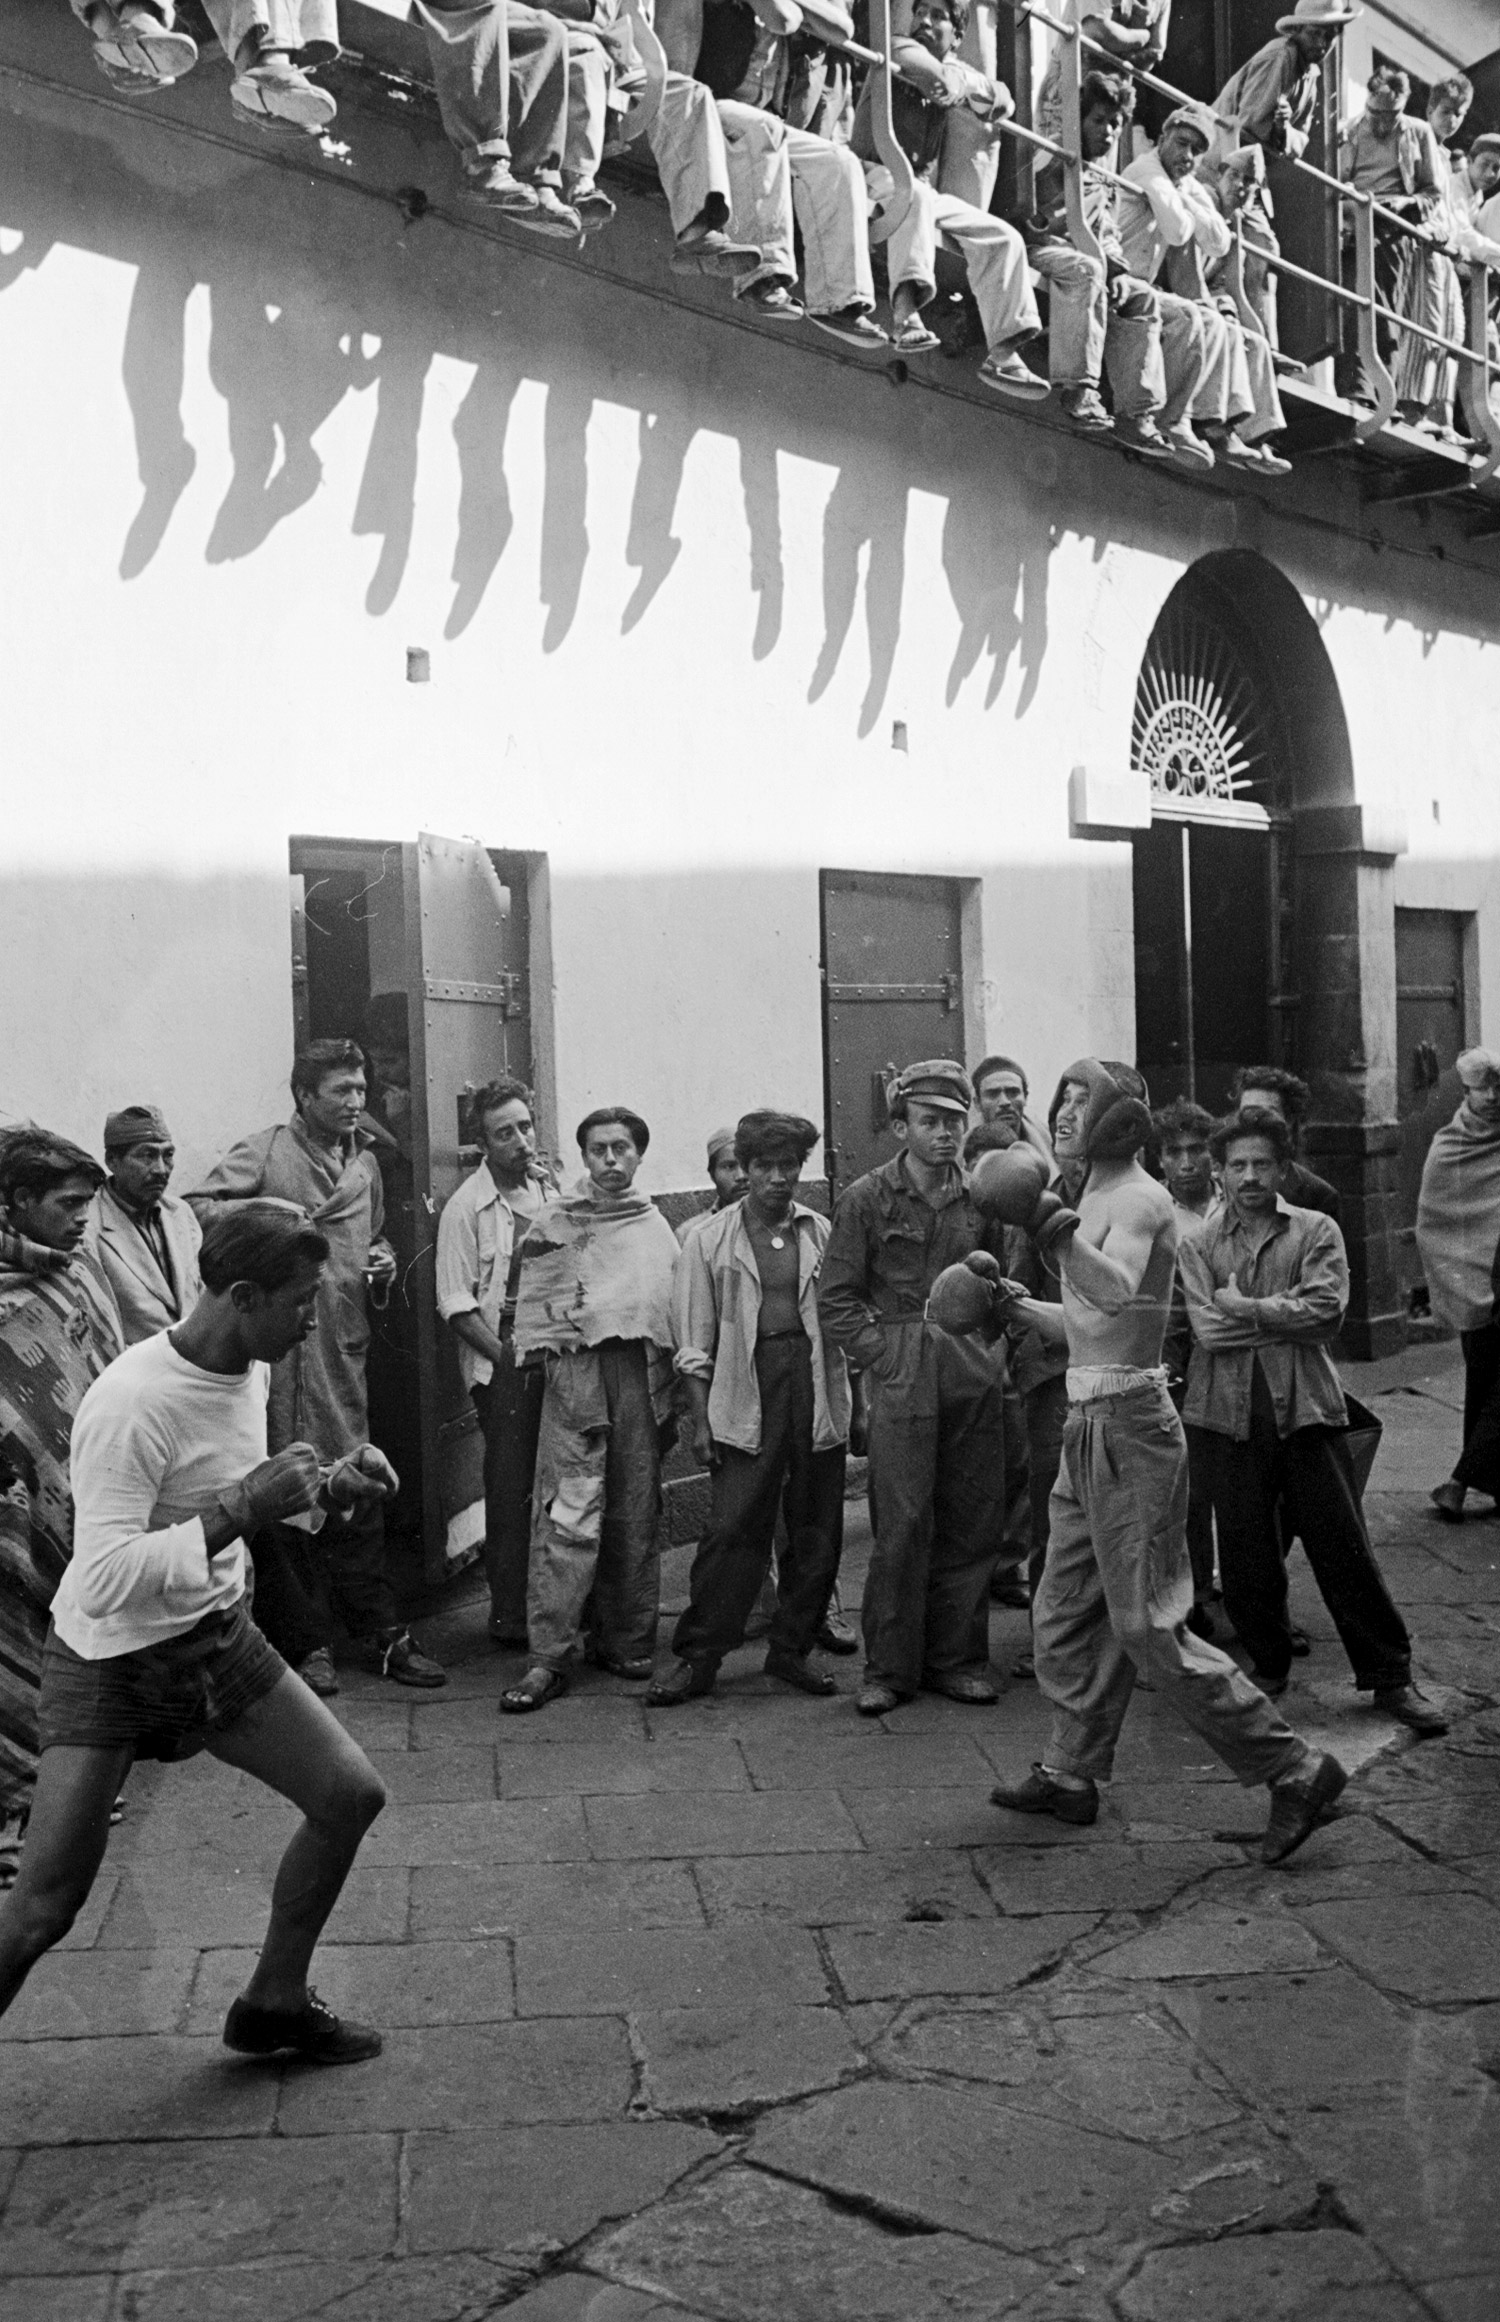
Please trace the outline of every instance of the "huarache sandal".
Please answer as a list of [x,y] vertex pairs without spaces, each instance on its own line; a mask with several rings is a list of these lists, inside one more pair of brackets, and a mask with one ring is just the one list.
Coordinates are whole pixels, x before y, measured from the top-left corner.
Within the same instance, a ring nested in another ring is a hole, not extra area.
[[891,346],[898,354],[910,354],[926,352],[938,348],[942,343],[939,337],[922,322],[919,316],[913,315],[897,327],[891,336]]
[[538,1710],[567,1691],[567,1679],[558,1671],[536,1666],[531,1669],[517,1684],[505,1690],[500,1697],[498,1708],[502,1714],[523,1714]]

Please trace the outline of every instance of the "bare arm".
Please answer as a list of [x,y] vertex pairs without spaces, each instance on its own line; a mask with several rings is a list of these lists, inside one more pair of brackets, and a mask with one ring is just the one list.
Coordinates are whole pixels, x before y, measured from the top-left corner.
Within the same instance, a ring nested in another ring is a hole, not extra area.
[[493,1363],[509,1368],[511,1359],[510,1350],[486,1325],[477,1309],[470,1309],[447,1316],[448,1326],[466,1345]]
[[1119,1314],[1132,1304],[1141,1288],[1162,1223],[1161,1211],[1150,1192],[1130,1190],[1122,1195],[1100,1246],[1087,1241],[1082,1232],[1075,1232],[1059,1253],[1063,1280],[1075,1293],[1107,1316]]

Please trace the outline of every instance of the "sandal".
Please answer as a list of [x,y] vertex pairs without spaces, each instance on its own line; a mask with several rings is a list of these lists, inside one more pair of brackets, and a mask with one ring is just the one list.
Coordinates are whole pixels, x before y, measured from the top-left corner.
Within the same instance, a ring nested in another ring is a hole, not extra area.
[[529,1670],[517,1684],[501,1693],[498,1706],[502,1714],[522,1714],[537,1710],[567,1691],[567,1680],[561,1672],[537,1666]]
[[942,343],[939,337],[922,322],[919,316],[913,315],[895,329],[891,337],[891,346],[897,354],[923,353],[938,348]]

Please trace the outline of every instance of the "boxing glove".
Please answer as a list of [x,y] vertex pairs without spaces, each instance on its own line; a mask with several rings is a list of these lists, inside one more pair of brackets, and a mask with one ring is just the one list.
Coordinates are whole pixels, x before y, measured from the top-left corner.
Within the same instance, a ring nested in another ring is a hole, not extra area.
[[259,1464],[219,1494],[218,1505],[225,1518],[235,1525],[238,1536],[245,1537],[261,1526],[313,1508],[317,1501],[323,1477],[316,1451],[309,1444],[297,1442]]
[[991,1253],[981,1250],[976,1250],[968,1254],[964,1262],[972,1272],[993,1284],[998,1284],[1002,1278],[1002,1271],[998,1261]]
[[1025,1230],[1045,1255],[1078,1229],[1078,1214],[1047,1188],[1047,1165],[1034,1148],[1019,1144],[1003,1152],[992,1152],[982,1155],[970,1180],[971,1195],[982,1214]]
[[1044,1159],[1033,1147],[1019,1143],[1003,1151],[988,1151],[981,1155],[970,1177],[970,1191],[976,1206],[984,1216],[1012,1226],[1027,1227],[1047,1186],[1048,1172]]
[[980,1329],[990,1320],[993,1312],[993,1294],[991,1284],[967,1262],[945,1268],[935,1280],[929,1293],[926,1311],[927,1319],[952,1335],[964,1335]]

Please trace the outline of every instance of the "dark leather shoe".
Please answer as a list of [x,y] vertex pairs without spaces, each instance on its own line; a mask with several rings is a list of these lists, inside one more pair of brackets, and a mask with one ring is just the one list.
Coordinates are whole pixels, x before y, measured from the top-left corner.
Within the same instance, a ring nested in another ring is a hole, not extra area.
[[1278,1699],[1286,1692],[1289,1681],[1288,1677],[1274,1678],[1256,1669],[1252,1668],[1249,1674],[1251,1682],[1269,1699]]
[[236,1998],[227,2015],[223,2035],[224,2044],[237,2052],[262,2057],[288,2053],[320,2065],[343,2065],[370,2059],[382,2052],[382,2036],[370,2026],[337,2017],[310,1988],[304,2006],[296,2010],[273,2010]]
[[1084,1826],[1094,1823],[1098,1815],[1099,1797],[1097,1785],[1090,1779],[1085,1789],[1073,1789],[1054,1780],[1039,1763],[1034,1763],[1025,1781],[1014,1785],[999,1784],[990,1792],[990,1802],[1005,1810],[1034,1815],[1046,1814],[1066,1823]]
[[808,1659],[786,1652],[770,1651],[764,1663],[765,1673],[809,1695],[827,1697],[835,1694],[838,1689],[832,1675],[812,1667]]
[[868,1717],[883,1715],[901,1706],[906,1697],[890,1686],[880,1681],[871,1681],[864,1685],[857,1697],[855,1706],[860,1715]]
[[319,1698],[327,1699],[337,1696],[340,1691],[340,1684],[329,1649],[325,1646],[314,1649],[297,1666],[296,1672]]
[[366,1655],[373,1655],[378,1674],[402,1685],[424,1689],[436,1689],[447,1684],[447,1676],[441,1665],[423,1652],[409,1630],[403,1629],[377,1635],[365,1642]]
[[1270,1865],[1282,1861],[1303,1844],[1347,1785],[1347,1775],[1339,1762],[1330,1755],[1321,1755],[1307,1774],[1271,1784],[1271,1810],[1262,1844],[1261,1860]]
[[1013,1572],[1008,1570],[997,1573],[991,1580],[989,1593],[991,1602],[1010,1609],[1028,1610],[1031,1602],[1029,1591],[1024,1581]]
[[924,1675],[923,1684],[925,1690],[964,1705],[973,1706],[991,1706],[999,1701],[999,1692],[988,1680],[964,1673]]
[[1461,1524],[1464,1520],[1465,1487],[1452,1479],[1432,1489],[1429,1495],[1437,1515],[1442,1521],[1452,1524]]
[[854,1655],[859,1650],[859,1639],[852,1625],[839,1613],[830,1612],[825,1618],[815,1637],[815,1645],[821,1650],[841,1657]]
[[711,1692],[716,1679],[718,1664],[713,1662],[677,1660],[663,1676],[652,1681],[645,1698],[648,1706],[657,1707],[676,1706]]
[[618,1659],[595,1653],[592,1657],[595,1666],[606,1672],[632,1682],[645,1682],[653,1677],[655,1665],[654,1660],[649,1657]]
[[1420,1737],[1433,1738],[1449,1732],[1449,1721],[1415,1686],[1408,1684],[1403,1687],[1376,1689],[1373,1697],[1376,1708],[1401,1722]]

